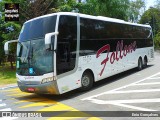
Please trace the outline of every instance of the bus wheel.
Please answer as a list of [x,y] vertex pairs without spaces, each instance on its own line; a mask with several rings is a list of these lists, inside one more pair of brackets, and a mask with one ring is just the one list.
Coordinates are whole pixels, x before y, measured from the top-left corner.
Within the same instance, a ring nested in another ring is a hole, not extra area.
[[138,63],[138,69],[139,71],[142,70],[143,66],[142,60],[143,59],[139,58]]
[[81,83],[82,85],[80,89],[82,91],[86,91],[91,89],[93,85],[93,74],[92,76],[91,72],[87,71],[85,72],[84,72],[81,79]]
[[147,57],[144,58],[144,62],[143,66],[146,67],[147,67]]

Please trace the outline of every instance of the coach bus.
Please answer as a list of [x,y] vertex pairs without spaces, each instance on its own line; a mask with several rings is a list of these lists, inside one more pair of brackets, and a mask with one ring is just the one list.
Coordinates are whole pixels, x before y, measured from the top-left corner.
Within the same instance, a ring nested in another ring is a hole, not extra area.
[[78,88],[84,91],[91,89],[95,82],[114,75],[128,70],[136,67],[140,70],[147,66],[147,63],[154,59],[154,48],[152,36],[152,29],[149,25],[145,25],[127,22],[122,20],[99,16],[94,16],[77,13],[65,12],[58,12],[60,13],[55,13],[38,17],[25,22],[20,33],[18,40],[9,41],[5,43],[5,48],[6,54],[8,51],[8,44],[13,42],[17,42],[16,74],[18,86],[21,91],[28,92],[38,93],[43,94],[62,94],[67,92]]

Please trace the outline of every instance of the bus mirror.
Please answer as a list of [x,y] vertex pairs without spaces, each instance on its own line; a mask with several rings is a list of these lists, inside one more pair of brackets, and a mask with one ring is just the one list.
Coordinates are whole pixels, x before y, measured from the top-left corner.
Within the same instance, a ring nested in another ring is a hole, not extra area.
[[9,53],[9,46],[8,48],[9,44],[9,43],[18,42],[18,40],[9,40],[11,41],[7,41],[4,45],[4,50],[6,55],[10,54]]
[[22,51],[23,45],[19,42],[18,41],[17,48],[17,57],[20,57],[22,53]]
[[[54,33],[49,33],[45,34],[45,46],[46,50],[50,50],[51,48],[51,42],[52,44],[51,40],[52,36],[55,36],[59,33],[57,32],[52,32]],[[53,43],[54,43],[54,42],[53,41]],[[53,45],[53,47],[54,47],[54,46]]]
[[4,50],[6,55],[8,55],[9,54],[8,43],[7,41],[4,45]]

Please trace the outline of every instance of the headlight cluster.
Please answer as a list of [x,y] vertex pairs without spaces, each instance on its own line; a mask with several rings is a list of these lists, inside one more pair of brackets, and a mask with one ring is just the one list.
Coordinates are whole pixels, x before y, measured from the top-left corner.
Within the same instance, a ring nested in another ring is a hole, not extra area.
[[42,85],[44,83],[50,82],[56,79],[54,78],[56,77],[50,77],[42,79],[42,83],[41,81]]

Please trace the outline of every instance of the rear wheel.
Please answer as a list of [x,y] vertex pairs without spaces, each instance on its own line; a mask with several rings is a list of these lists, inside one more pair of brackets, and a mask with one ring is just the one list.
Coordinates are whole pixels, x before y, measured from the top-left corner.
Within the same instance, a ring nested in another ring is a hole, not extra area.
[[139,58],[138,63],[138,69],[139,71],[142,70],[143,66],[142,60],[143,59]]
[[81,80],[81,85],[82,85],[80,89],[82,91],[86,91],[91,89],[93,85],[93,76],[91,72],[87,71],[83,73]]
[[146,67],[147,67],[147,64],[148,60],[147,62],[147,57],[144,58],[144,62],[143,66]]

